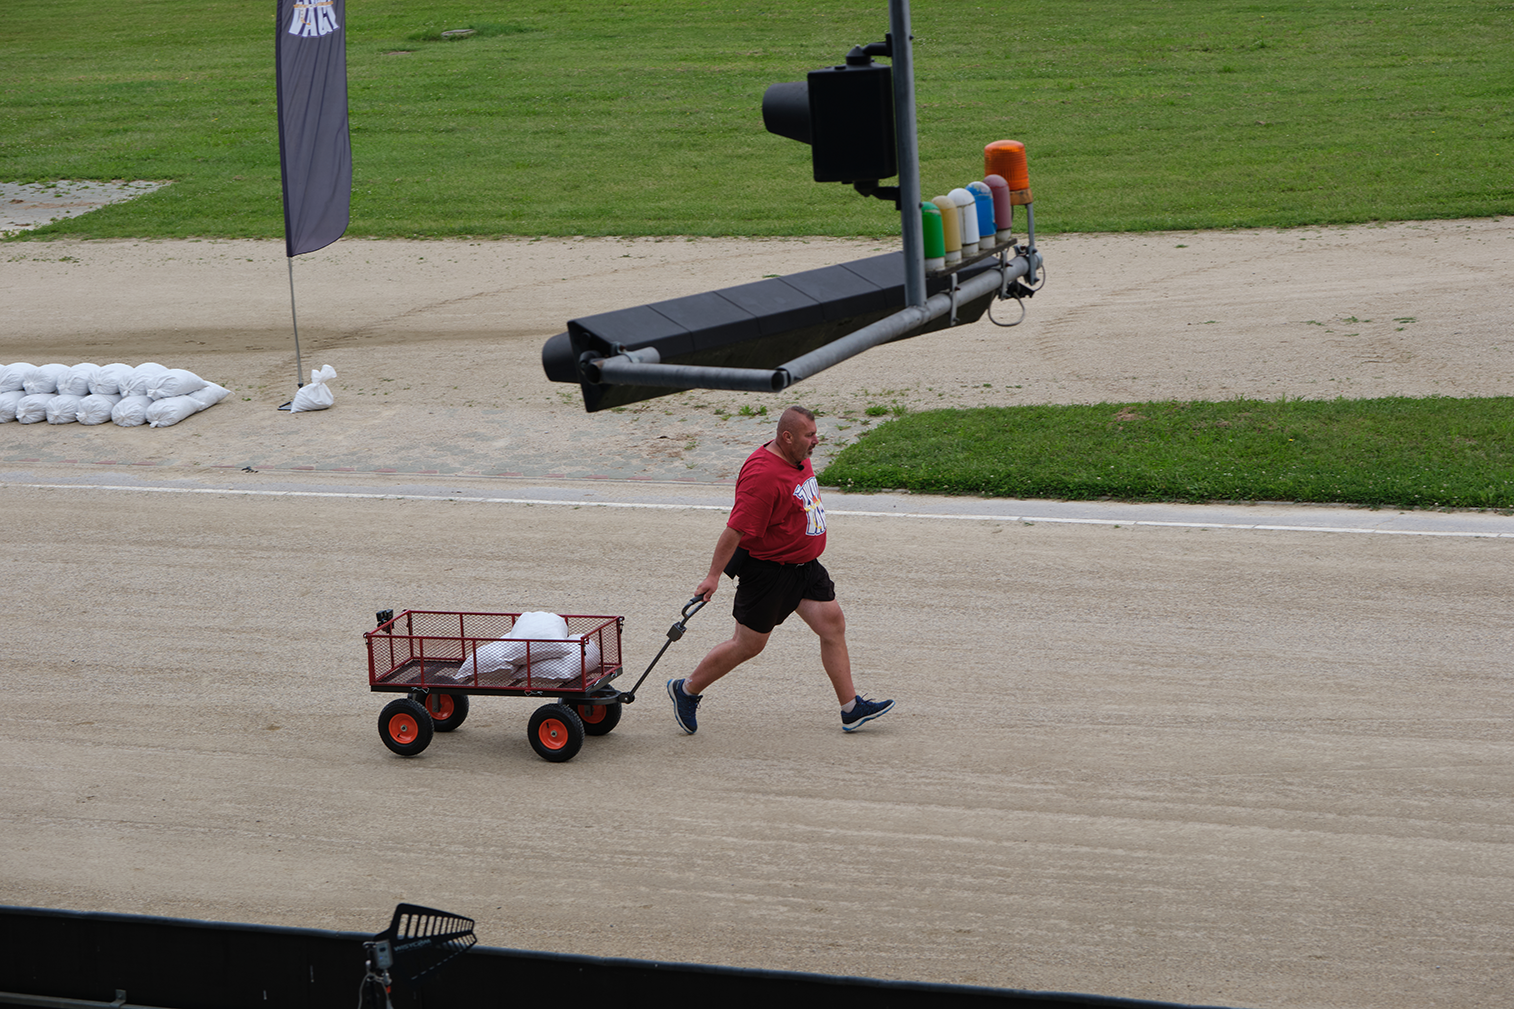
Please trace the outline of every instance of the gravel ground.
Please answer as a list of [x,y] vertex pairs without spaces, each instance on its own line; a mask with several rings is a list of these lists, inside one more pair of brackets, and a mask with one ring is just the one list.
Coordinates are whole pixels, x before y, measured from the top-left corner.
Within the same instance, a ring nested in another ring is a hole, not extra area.
[[[0,714],[0,902],[377,931],[400,899],[473,915],[488,945],[1249,1006],[1336,1007],[1510,1006],[1514,881],[1508,518],[1317,509],[1170,509],[828,494],[830,548],[862,690],[899,699],[896,713],[843,735],[807,630],[785,625],[762,657],[712,690],[693,738],[675,729],[660,688],[729,631],[726,590],[669,652],[618,729],[561,766],[537,760],[523,737],[532,702],[483,698],[464,727],[408,761],[382,748],[361,637],[377,608],[544,609],[625,615],[627,665],[638,676],[707,564],[736,465],[770,428],[777,399],[697,392],[595,417],[540,376],[539,346],[571,317],[871,254],[869,242],[546,240],[535,242],[342,243],[296,263],[305,369],[333,364],[337,406],[320,414],[285,415],[295,373],[281,245],[239,242],[13,242],[0,259],[0,361],[162,361],[227,384],[231,399],[170,429],[0,424],[7,707]],[[828,452],[867,427],[867,407],[1280,395],[1507,394],[1514,385],[1506,313],[1514,224],[1471,221],[1281,232],[1060,237],[1045,242],[1051,278],[1021,328],[972,327],[875,350],[792,391],[823,411]]]

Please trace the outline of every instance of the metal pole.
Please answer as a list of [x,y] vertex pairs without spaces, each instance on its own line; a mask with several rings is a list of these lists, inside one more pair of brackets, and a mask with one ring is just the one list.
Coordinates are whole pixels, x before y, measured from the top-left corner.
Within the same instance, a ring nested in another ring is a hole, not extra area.
[[784,386],[803,380],[872,348],[913,333],[936,319],[954,312],[957,305],[973,301],[997,290],[1002,291],[1009,282],[1027,275],[1029,265],[1024,257],[1016,257],[1001,267],[985,271],[961,282],[953,292],[938,293],[919,306],[912,306],[779,366],[778,371],[788,375]]
[[1023,257],[1016,257],[1003,266],[987,270],[960,283],[955,292],[941,292],[919,306],[910,306],[774,369],[735,368],[657,363],[656,355],[638,351],[590,361],[592,380],[612,385],[639,385],[679,389],[698,388],[747,391],[776,392],[876,346],[910,335],[936,319],[951,313],[958,304],[970,302],[1004,288],[1010,281],[1027,276],[1031,264]]
[[297,388],[303,388],[303,373],[298,336],[297,316],[295,306],[295,292],[292,265],[294,257],[287,257],[291,297],[291,311],[297,360],[296,368]]
[[906,306],[922,307],[926,300],[922,220],[920,210],[921,197],[919,171],[915,92],[912,64],[912,46],[909,5],[908,0],[889,0],[897,155],[900,174],[900,206],[905,274]]

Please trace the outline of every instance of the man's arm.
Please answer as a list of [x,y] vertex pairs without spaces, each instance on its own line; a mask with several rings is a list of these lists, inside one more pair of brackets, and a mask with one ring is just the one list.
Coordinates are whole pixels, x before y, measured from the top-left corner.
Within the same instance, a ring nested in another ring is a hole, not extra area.
[[743,534],[727,525],[718,539],[709,572],[696,588],[695,595],[707,601],[713,596],[719,585],[719,580],[726,566],[739,546]]

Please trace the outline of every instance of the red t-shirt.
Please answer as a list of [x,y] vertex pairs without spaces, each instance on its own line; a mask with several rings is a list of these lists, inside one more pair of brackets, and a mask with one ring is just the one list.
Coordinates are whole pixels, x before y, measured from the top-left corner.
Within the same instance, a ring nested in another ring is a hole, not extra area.
[[825,512],[810,461],[806,459],[797,467],[763,446],[752,453],[744,463],[737,481],[734,504],[727,525],[742,534],[741,545],[756,559],[788,563],[804,563],[819,557],[825,548],[826,534]]

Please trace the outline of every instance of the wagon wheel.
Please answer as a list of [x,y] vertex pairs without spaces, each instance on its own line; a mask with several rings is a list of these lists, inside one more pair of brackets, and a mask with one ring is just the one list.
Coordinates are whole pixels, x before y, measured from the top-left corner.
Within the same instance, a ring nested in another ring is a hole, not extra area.
[[544,759],[551,762],[565,762],[575,756],[582,746],[585,734],[584,724],[571,707],[558,703],[541,706],[534,712],[528,724],[528,738],[535,752]]
[[437,691],[433,690],[425,699],[425,709],[431,717],[436,732],[450,732],[462,725],[469,713],[469,695]]
[[583,723],[584,731],[591,736],[602,736],[608,734],[617,726],[622,714],[622,703],[617,702],[608,704],[595,705],[581,704],[573,707]]
[[423,751],[432,741],[434,729],[433,720],[423,706],[407,697],[391,701],[381,712],[378,723],[379,733],[384,743],[391,751],[402,756],[413,756]]

